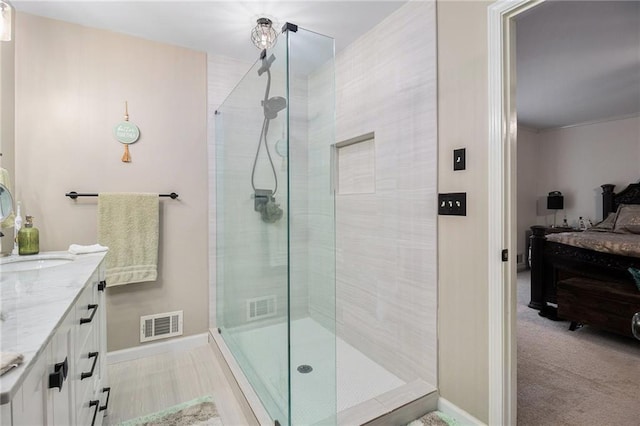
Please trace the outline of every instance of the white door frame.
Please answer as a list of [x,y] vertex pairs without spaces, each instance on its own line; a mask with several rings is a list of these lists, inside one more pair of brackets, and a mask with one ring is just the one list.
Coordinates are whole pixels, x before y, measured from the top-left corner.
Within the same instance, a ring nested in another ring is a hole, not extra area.
[[[516,308],[516,198],[516,149],[517,123],[515,89],[516,85],[515,64],[515,16],[543,2],[545,0],[498,0],[488,8],[488,59],[489,125],[488,154],[489,158],[488,185],[489,199],[488,248],[489,258],[488,271],[489,365],[489,425],[515,425],[517,418],[517,404],[516,373],[517,369]],[[502,262],[501,251],[508,249],[508,261]]]

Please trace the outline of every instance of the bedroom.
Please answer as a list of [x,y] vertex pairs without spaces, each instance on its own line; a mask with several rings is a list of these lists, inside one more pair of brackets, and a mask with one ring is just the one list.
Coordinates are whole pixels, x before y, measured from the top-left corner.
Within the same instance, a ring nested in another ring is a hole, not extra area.
[[[518,421],[527,424],[544,419],[578,418],[586,412],[591,421],[603,412],[596,405],[584,410],[588,400],[601,402],[606,384],[587,390],[583,381],[575,376],[571,365],[561,374],[549,374],[554,368],[555,354],[574,358],[575,364],[589,365],[602,376],[623,377],[622,368],[598,363],[597,358],[613,359],[622,356],[623,362],[638,362],[638,342],[600,329],[607,328],[632,335],[628,322],[615,328],[609,316],[597,327],[593,324],[569,333],[569,321],[554,322],[537,316],[537,311],[529,308],[537,303],[534,287],[529,288],[529,266],[529,238],[531,225],[541,225],[540,232],[547,234],[560,231],[553,226],[578,228],[580,220],[596,224],[603,219],[601,184],[615,184],[615,193],[640,180],[640,138],[638,53],[637,4],[618,2],[619,8],[607,7],[601,2],[585,2],[581,4],[562,2],[539,6],[517,18],[518,88],[518,271],[519,293],[518,310]],[[554,190],[563,194],[563,208],[556,210],[547,209],[547,196]],[[558,307],[565,318],[584,298],[584,294],[570,304],[565,294]],[[552,17],[573,16],[574,25],[555,25]],[[619,388],[614,393],[623,397],[616,402],[619,412],[630,402]],[[535,345],[534,337],[546,340],[544,345]],[[582,348],[587,351],[583,357],[574,357]],[[633,299],[633,284],[625,287]],[[603,316],[600,311],[590,315]],[[549,366],[539,370],[546,361]],[[581,401],[571,407],[571,401]],[[542,406],[548,412],[542,415]]]

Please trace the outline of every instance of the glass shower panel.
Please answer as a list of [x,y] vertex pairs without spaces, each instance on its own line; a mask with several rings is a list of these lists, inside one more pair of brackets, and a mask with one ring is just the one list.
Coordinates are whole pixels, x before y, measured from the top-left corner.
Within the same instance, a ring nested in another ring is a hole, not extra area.
[[216,309],[217,323],[223,338],[240,367],[271,417],[284,425],[289,424],[289,373],[288,336],[289,304],[288,281],[288,165],[286,160],[287,130],[287,46],[285,37],[280,37],[276,45],[257,61],[216,112],[216,240],[217,260]]
[[335,226],[332,178],[334,135],[334,44],[332,39],[291,25],[263,58],[258,60],[216,112],[216,245],[217,249],[216,318],[222,337],[270,416],[281,425],[336,425],[335,255]]
[[289,67],[288,77],[289,99],[289,142],[290,284],[291,319],[290,332],[291,382],[291,421],[293,425],[336,425],[336,349],[335,326],[335,237],[334,194],[332,184],[332,151],[334,142],[335,105],[334,70],[334,39],[299,28],[287,32]]

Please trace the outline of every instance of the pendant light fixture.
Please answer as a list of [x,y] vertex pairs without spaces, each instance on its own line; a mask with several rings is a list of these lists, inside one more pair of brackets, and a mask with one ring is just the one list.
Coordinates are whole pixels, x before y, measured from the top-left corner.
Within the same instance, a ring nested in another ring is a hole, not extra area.
[[258,19],[256,25],[251,32],[251,39],[254,44],[258,49],[262,50],[270,48],[276,43],[277,34],[275,30],[273,29],[271,20],[267,18],[263,17]]
[[12,8],[10,4],[4,0],[0,0],[0,41],[10,41],[12,36]]

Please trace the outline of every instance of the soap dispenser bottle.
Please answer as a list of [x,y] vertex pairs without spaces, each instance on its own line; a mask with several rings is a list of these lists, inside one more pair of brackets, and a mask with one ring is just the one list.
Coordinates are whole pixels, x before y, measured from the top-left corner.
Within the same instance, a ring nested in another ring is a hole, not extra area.
[[31,255],[39,253],[39,232],[37,228],[33,227],[33,217],[28,215],[27,214],[24,226],[20,230],[18,233],[18,251],[19,255]]

